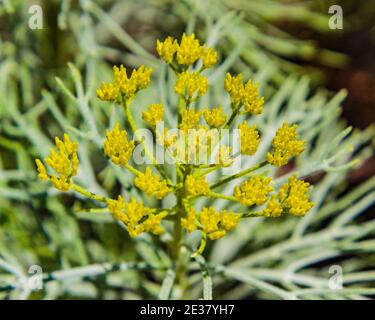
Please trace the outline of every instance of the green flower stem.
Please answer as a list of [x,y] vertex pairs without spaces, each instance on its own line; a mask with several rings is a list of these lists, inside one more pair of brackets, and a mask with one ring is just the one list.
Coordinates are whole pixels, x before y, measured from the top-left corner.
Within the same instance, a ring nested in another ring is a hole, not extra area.
[[135,175],[137,176],[141,174],[142,174],[142,172],[136,169],[132,166],[128,164],[126,164],[125,167],[127,169]]
[[211,192],[206,196],[213,198],[223,199],[226,200],[235,202],[239,202],[238,201],[235,197],[231,196],[229,196],[213,192]]
[[240,105],[239,105],[235,107],[234,108],[230,117],[227,122],[224,126],[225,129],[230,127],[230,126],[234,120],[235,118],[238,114],[242,106]]
[[258,169],[263,167],[269,163],[266,161],[264,161],[259,164],[248,169],[242,171],[234,175],[228,177],[219,181],[211,186],[210,185],[210,189],[214,189],[235,179],[239,178],[248,174]]
[[194,176],[199,177],[205,176],[206,175],[221,168],[221,166],[220,165],[216,165],[202,172],[198,171],[197,172]]
[[78,185],[73,183],[72,186],[73,189],[77,192],[89,198],[97,201],[107,203],[112,199],[97,195],[82,187]]
[[[138,138],[137,131],[138,129],[130,110],[129,104],[128,104],[126,99],[123,96],[122,102],[123,108],[129,123],[134,135],[136,135],[137,140]],[[142,140],[142,144],[144,145],[145,154],[162,176],[165,179],[170,182],[169,178],[162,167],[156,163],[156,160],[152,154],[148,149],[146,145],[145,145]]]
[[197,251],[192,254],[191,253],[191,258],[193,258],[197,257],[197,256],[202,254],[206,246],[207,242],[207,236],[205,232],[201,232],[201,240],[200,245]]
[[241,218],[247,218],[260,217],[264,216],[262,212],[250,212],[246,213],[243,213],[241,214]]

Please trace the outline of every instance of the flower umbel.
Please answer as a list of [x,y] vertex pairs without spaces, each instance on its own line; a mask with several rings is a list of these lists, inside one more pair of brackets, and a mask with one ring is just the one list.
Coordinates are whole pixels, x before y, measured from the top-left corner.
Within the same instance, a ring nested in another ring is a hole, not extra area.
[[235,186],[234,195],[241,204],[248,206],[256,205],[259,206],[265,203],[267,200],[268,194],[274,189],[270,186],[271,178],[266,178],[262,176],[254,176],[248,180],[244,182],[239,186]]
[[242,154],[247,155],[251,155],[255,154],[258,148],[260,140],[259,137],[259,133],[256,128],[256,124],[250,127],[247,122],[243,122],[245,123],[240,124],[238,128],[240,131],[240,149]]
[[106,138],[104,144],[104,153],[109,157],[110,157],[113,163],[123,166],[126,166],[133,152],[135,146],[134,141],[129,141],[127,138],[127,134],[125,130],[120,130],[119,124],[117,123],[112,131],[108,130],[106,132]]
[[309,187],[309,183],[297,179],[296,176],[291,176],[288,181],[288,183],[284,184],[281,188],[279,192],[279,200],[281,201],[282,205],[291,215],[298,216],[302,216],[313,207],[313,203],[309,201],[308,192]]
[[142,117],[144,121],[148,124],[153,127],[156,126],[157,123],[163,119],[164,112],[164,108],[162,104],[151,104],[148,109],[147,111],[143,111],[142,113]]
[[[90,199],[104,204],[99,211],[108,209],[114,218],[122,222],[132,237],[148,232],[159,236],[164,231],[163,224],[172,226],[171,233],[162,238],[161,245],[166,244],[173,262],[179,265],[186,232],[198,231],[202,241],[195,255],[203,252],[207,239],[214,240],[221,238],[236,227],[240,219],[254,217],[278,217],[286,213],[296,216],[303,216],[314,205],[309,200],[309,184],[293,176],[277,191],[273,192],[269,170],[254,172],[270,164],[281,166],[303,151],[304,141],[298,139],[296,126],[285,123],[277,131],[272,143],[272,149],[265,155],[259,152],[252,160],[261,159],[251,167],[223,177],[232,168],[224,168],[232,165],[235,159],[255,155],[259,148],[261,137],[256,125],[250,125],[245,119],[238,127],[241,136],[234,141],[233,148],[240,142],[240,152],[231,157],[232,150],[221,129],[233,129],[239,118],[262,114],[265,99],[260,95],[258,85],[251,80],[244,82],[243,74],[233,75],[227,73],[224,82],[224,88],[230,97],[230,105],[201,109],[202,102],[198,100],[208,91],[207,69],[217,63],[218,55],[214,49],[201,44],[194,34],[189,35],[183,34],[181,42],[169,36],[163,41],[157,41],[156,51],[175,75],[176,81],[174,85],[175,97],[160,95],[168,104],[169,110],[160,103],[150,103],[147,109],[141,109],[143,124],[151,127],[150,136],[156,138],[157,146],[151,145],[139,136],[138,119],[134,117],[132,104],[136,100],[138,110],[143,99],[135,99],[140,90],[146,89],[150,82],[152,69],[143,65],[129,73],[123,65],[113,67],[113,78],[111,82],[101,84],[96,92],[99,99],[120,104],[125,114],[124,129],[117,123],[105,132],[104,153],[114,164],[122,166],[113,175],[112,167],[105,170],[111,181],[118,179],[108,194],[113,194],[116,189],[125,197],[108,198],[93,193],[72,181],[78,169],[77,143],[70,140],[66,133],[63,140],[56,138],[56,151],[54,148],[44,162],[54,171],[52,175],[40,159],[35,159],[40,180],[50,180],[57,189],[64,191],[71,189]],[[212,207],[203,207],[199,197],[206,201],[220,200],[217,205],[233,202],[237,212],[223,210],[217,211]],[[139,153],[149,160],[145,169],[136,169],[137,159],[130,163],[133,153]],[[159,154],[154,155],[154,149],[161,150],[176,162],[166,165],[159,162]],[[170,115],[176,115],[177,126],[170,129],[163,127],[164,112],[170,126]],[[233,189],[233,195],[228,194],[228,182],[248,178]],[[135,141],[128,139],[127,130],[138,142],[135,151]],[[144,205],[141,200],[154,205],[153,209]],[[219,101],[215,93],[209,96],[214,101]],[[132,181],[137,190],[128,185],[128,181]],[[203,112],[205,123],[200,122]],[[231,115],[223,112],[229,108]],[[148,98],[155,96],[151,91]],[[178,134],[172,131],[178,127]],[[261,121],[259,128],[264,130]],[[128,197],[130,192],[135,197]]]
[[161,180],[159,176],[156,176],[152,175],[151,167],[147,167],[145,173],[142,173],[137,176],[134,180],[134,184],[140,189],[145,192],[148,196],[154,196],[159,199],[163,199],[166,195],[172,191],[172,189],[167,186],[167,181],[163,180]]
[[54,148],[50,150],[50,155],[47,157],[45,159],[46,164],[55,171],[58,175],[48,175],[47,171],[40,159],[35,159],[38,169],[39,173],[38,177],[42,180],[50,180],[56,189],[63,191],[68,191],[71,186],[71,178],[75,176],[77,173],[79,161],[77,155],[78,143],[70,140],[69,134],[64,134],[63,140],[61,140],[57,137],[55,137],[55,143],[57,148],[57,152]]
[[273,152],[267,153],[267,161],[271,164],[278,166],[282,166],[287,164],[290,158],[299,155],[304,149],[304,140],[298,140],[297,133],[297,125],[293,125],[289,127],[288,123],[284,123],[282,127],[278,129],[272,143],[273,148]]

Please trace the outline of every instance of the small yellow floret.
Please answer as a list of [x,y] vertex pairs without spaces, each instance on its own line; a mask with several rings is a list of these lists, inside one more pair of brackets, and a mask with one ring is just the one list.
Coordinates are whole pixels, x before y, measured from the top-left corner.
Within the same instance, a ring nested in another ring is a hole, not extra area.
[[277,166],[282,166],[287,164],[290,158],[299,155],[304,149],[304,140],[298,140],[297,131],[297,125],[288,126],[288,123],[284,123],[282,127],[278,129],[272,143],[273,148],[273,152],[267,152],[267,161],[271,164]]
[[145,173],[142,173],[137,176],[134,180],[134,184],[140,189],[145,192],[148,196],[154,196],[159,199],[163,199],[166,195],[172,191],[167,185],[167,181],[165,180],[161,180],[159,176],[154,176],[153,177],[152,172],[150,167],[147,167]]
[[185,188],[188,194],[192,196],[205,195],[207,195],[210,191],[209,185],[207,181],[206,181],[204,177],[196,178],[192,175],[188,175],[186,178],[185,183]]
[[217,63],[218,56],[216,51],[214,49],[210,48],[205,48],[202,53],[202,56],[201,56],[203,63],[203,68],[205,69],[209,68]]
[[227,116],[223,111],[223,108],[221,107],[217,107],[210,110],[209,110],[207,106],[204,112],[204,117],[206,121],[207,124],[211,127],[219,128],[220,127],[226,122]]
[[238,76],[233,76],[229,73],[227,73],[226,76],[224,83],[224,87],[225,89],[229,94],[231,98],[232,104],[236,105],[240,104],[242,101],[242,97],[244,88],[242,83],[243,79],[243,75],[241,74],[236,75]]
[[138,91],[146,88],[150,82],[150,77],[152,72],[152,68],[145,68],[143,65],[138,68],[133,70],[130,79],[127,75],[126,69],[122,64],[120,67],[114,66],[113,68],[113,72],[115,84],[121,91],[125,96],[126,99],[131,99]]
[[104,101],[116,101],[119,93],[119,88],[116,84],[112,83],[107,83],[103,82],[97,90],[96,93],[98,98]]
[[158,39],[156,49],[160,57],[167,63],[172,63],[175,54],[178,48],[178,44],[176,40],[171,37],[167,37],[164,41],[165,42],[160,42]]
[[232,104],[236,107],[243,105],[246,111],[254,115],[258,115],[262,112],[264,104],[264,97],[259,97],[258,85],[254,84],[250,79],[244,86],[243,82],[243,78],[242,74],[236,75],[238,76],[233,76],[227,72],[224,84],[224,88],[229,94],[231,98]]
[[46,181],[49,180],[49,176],[47,172],[46,168],[40,159],[35,159],[35,161],[37,166],[38,174],[39,172],[38,176],[42,181]]
[[256,128],[256,127],[255,123],[253,126],[249,126],[247,122],[244,122],[237,127],[240,131],[240,149],[242,154],[247,155],[251,155],[255,154],[258,148],[260,140],[259,137],[259,133]]
[[194,33],[189,36],[188,36],[184,33],[182,37],[181,41],[177,49],[177,63],[181,65],[185,65],[187,66],[192,64],[196,62],[201,56],[203,52],[204,47],[200,45],[199,40],[195,38],[195,34]]
[[104,153],[111,158],[112,162],[121,166],[125,166],[131,157],[135,146],[134,141],[129,141],[127,138],[127,134],[125,130],[120,130],[119,124],[117,123],[112,131],[106,129],[106,138],[104,144]]
[[197,229],[196,220],[196,212],[194,208],[190,208],[187,213],[187,214],[186,218],[181,218],[181,226],[191,233]]
[[279,198],[284,208],[286,208],[288,212],[292,215],[297,216],[303,216],[313,207],[314,203],[310,202],[308,197],[309,183],[302,180],[298,180],[295,175],[289,178],[288,183],[284,184],[281,188],[279,192]]
[[221,146],[220,146],[215,158],[215,163],[218,165],[225,167],[231,166],[234,160],[230,157],[231,152],[231,148],[227,146],[223,145]]
[[282,215],[283,209],[281,204],[277,198],[276,194],[275,196],[274,194],[269,200],[264,210],[263,211],[264,216],[269,217],[278,217]]
[[251,80],[248,80],[248,81],[244,87],[242,97],[242,104],[243,104],[246,111],[254,115],[256,115],[261,114],[263,109],[264,103],[264,97],[259,97],[259,94],[258,85],[254,84]]
[[128,230],[130,236],[135,237],[144,232],[150,232],[158,235],[163,232],[163,228],[160,226],[163,217],[161,214],[157,215],[153,214],[151,209],[144,206],[142,203],[138,202],[133,198],[128,202],[125,201],[123,197],[119,196],[117,200],[111,200],[108,204],[108,208],[114,217],[124,223]]
[[272,178],[266,178],[262,176],[255,176],[244,182],[240,186],[236,186],[234,191],[234,195],[241,204],[248,206],[256,205],[258,206],[264,204],[267,200],[268,194],[274,189],[270,185]]
[[58,174],[58,176],[54,175],[49,176],[45,167],[39,159],[35,159],[39,174],[38,176],[42,180],[46,180],[50,179],[55,188],[64,191],[68,191],[71,186],[71,178],[77,174],[78,166],[79,162],[77,152],[78,147],[78,143],[70,140],[69,134],[64,134],[63,141],[56,137],[55,138],[55,143],[57,150],[51,148],[49,156],[45,158],[45,163],[50,167]]
[[236,214],[229,212],[225,210],[217,213],[212,206],[208,208],[204,207],[201,212],[199,216],[201,225],[203,230],[211,240],[215,240],[220,238],[224,236],[226,232],[232,230],[237,226],[240,216]]
[[203,76],[197,72],[192,72],[184,71],[178,75],[178,78],[175,85],[175,92],[179,95],[192,102],[196,100],[205,94],[208,88],[208,83],[207,78]]
[[191,129],[195,128],[200,119],[200,118],[202,111],[200,110],[196,111],[193,109],[183,109],[180,114],[181,114],[181,122],[179,125],[179,129],[183,130],[185,134],[187,134],[189,129]]
[[153,127],[156,126],[157,123],[163,119],[164,112],[164,108],[162,104],[151,104],[148,109],[147,111],[143,111],[142,113],[142,117],[144,121],[148,124]]
[[167,148],[171,146],[172,144],[176,142],[177,138],[177,136],[176,134],[172,134],[167,128],[164,128],[163,133],[162,133],[158,131],[156,133],[157,138],[157,142],[158,144]]

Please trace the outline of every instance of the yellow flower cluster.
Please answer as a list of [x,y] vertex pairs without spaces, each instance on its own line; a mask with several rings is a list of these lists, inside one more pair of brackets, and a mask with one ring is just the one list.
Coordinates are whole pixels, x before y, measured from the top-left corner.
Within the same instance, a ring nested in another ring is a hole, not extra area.
[[205,45],[200,45],[199,40],[195,38],[195,34],[194,33],[189,36],[183,34],[180,44],[176,40],[171,37],[167,37],[164,42],[157,41],[156,49],[159,55],[166,63],[171,64],[175,61],[182,66],[189,66],[193,64],[200,59],[202,59],[203,67],[204,69],[208,68],[217,63],[217,53],[214,49],[210,48],[205,48]]
[[210,110],[207,107],[204,112],[204,117],[206,121],[207,124],[211,127],[218,128],[225,124],[227,117],[225,113],[224,112],[222,107],[217,107]]
[[112,162],[125,167],[132,155],[135,145],[134,141],[129,141],[127,138],[127,134],[125,130],[120,130],[119,124],[117,123],[112,131],[106,129],[106,138],[104,144],[104,152],[107,156],[111,158]]
[[172,191],[172,189],[168,187],[167,182],[166,180],[161,180],[159,176],[156,176],[152,175],[151,167],[147,167],[145,173],[142,173],[137,176],[134,180],[134,184],[140,189],[145,192],[148,196],[154,196],[159,199],[163,199],[166,195]]
[[164,217],[162,214],[153,214],[151,209],[144,206],[133,198],[127,203],[122,196],[119,196],[117,200],[110,200],[108,204],[108,208],[114,217],[119,220],[125,224],[131,237],[135,237],[144,232],[150,232],[157,235],[161,234],[164,230],[161,226],[161,222]]
[[208,88],[208,83],[207,78],[203,76],[198,72],[192,72],[184,71],[178,75],[178,78],[175,85],[175,92],[186,100],[188,100],[191,102],[196,101],[197,99],[205,94]]
[[116,101],[118,97],[119,92],[119,88],[116,84],[112,83],[107,83],[103,82],[97,90],[96,92],[98,98],[104,101]]
[[220,212],[216,212],[213,207],[204,207],[198,215],[198,218],[194,209],[189,210],[186,218],[181,218],[181,225],[189,232],[194,232],[197,228],[197,221],[201,226],[201,230],[207,235],[210,240],[214,240],[218,239],[222,237],[229,231],[233,230],[237,225],[240,219],[240,215],[224,210]]
[[281,216],[282,212],[283,212],[283,208],[280,202],[277,197],[277,195],[272,195],[267,203],[265,208],[263,211],[263,215],[266,217],[277,217]]
[[151,104],[148,109],[147,111],[143,111],[142,114],[142,119],[149,125],[153,127],[156,126],[157,123],[163,119],[164,113],[164,108],[162,104]]
[[179,125],[179,129],[183,130],[185,135],[187,134],[189,129],[191,129],[195,128],[198,123],[199,122],[202,111],[200,110],[196,111],[193,109],[183,109],[180,114],[181,116],[181,121]]
[[48,175],[46,168],[40,159],[36,159],[35,161],[38,169],[39,175],[38,175],[41,180],[50,180],[56,189],[63,191],[68,191],[71,186],[71,178],[77,174],[78,166],[79,162],[77,154],[78,143],[70,140],[69,134],[64,134],[63,141],[56,137],[55,138],[55,144],[57,148],[57,152],[53,149],[50,150],[50,155],[44,159],[49,167],[50,167],[59,175]]
[[242,154],[247,155],[251,155],[255,154],[258,148],[260,140],[258,131],[255,124],[253,126],[249,126],[247,122],[244,122],[237,127],[240,131],[240,149]]
[[173,39],[172,37],[168,36],[165,40],[164,42],[157,40],[157,44],[156,49],[159,55],[165,62],[169,64],[172,63],[174,56],[176,52],[179,47],[177,40]]
[[169,147],[173,144],[174,144],[177,139],[177,135],[176,134],[172,134],[167,128],[164,128],[163,132],[156,132],[157,143],[162,146]]
[[131,99],[138,91],[143,89],[147,87],[150,82],[150,77],[152,72],[152,68],[145,68],[143,65],[138,68],[133,70],[129,79],[127,75],[126,69],[122,64],[120,67],[114,66],[113,69],[113,73],[114,81],[109,83],[103,82],[97,91],[97,95],[99,99],[106,101],[116,101],[119,93],[122,93],[126,99]]
[[282,166],[287,164],[290,158],[299,155],[304,149],[304,140],[298,140],[297,133],[297,125],[293,125],[289,127],[288,123],[284,123],[281,128],[278,129],[272,143],[273,149],[273,153],[269,152],[267,154],[267,161],[271,164],[277,166]]
[[196,178],[192,175],[188,175],[186,178],[185,184],[185,188],[188,194],[192,196],[205,195],[209,194],[210,192],[210,188],[208,183],[205,179],[204,177]]
[[[45,162],[57,175],[50,175],[42,161],[36,158],[39,179],[50,180],[57,189],[64,191],[71,189],[89,198],[106,204],[113,217],[123,222],[129,231],[130,236],[134,237],[144,232],[149,232],[157,235],[163,232],[162,221],[166,217],[175,224],[189,232],[199,230],[202,234],[202,241],[197,253],[202,253],[207,238],[213,240],[218,239],[236,227],[241,217],[246,218],[262,215],[266,217],[280,217],[284,212],[296,216],[303,216],[313,205],[308,196],[309,184],[293,176],[276,192],[272,193],[271,179],[262,175],[254,175],[234,188],[232,196],[211,191],[210,185],[206,179],[207,174],[232,164],[235,160],[231,157],[232,149],[228,146],[219,144],[223,137],[218,129],[230,127],[237,116],[247,113],[258,115],[263,111],[264,98],[259,95],[258,86],[250,80],[245,82],[242,74],[234,76],[227,72],[223,86],[230,96],[232,111],[228,121],[222,106],[200,110],[195,102],[208,91],[208,80],[201,73],[216,63],[218,58],[216,51],[201,44],[194,34],[188,36],[184,34],[180,42],[168,36],[163,42],[157,41],[156,49],[161,58],[167,63],[177,76],[174,89],[178,96],[178,127],[183,134],[174,134],[166,128],[160,131],[157,125],[164,117],[164,106],[160,103],[150,104],[147,110],[142,112],[142,118],[146,124],[152,128],[158,143],[164,146],[169,156],[177,162],[175,175],[171,176],[169,171],[158,163],[145,141],[139,141],[143,145],[145,154],[155,166],[146,168],[142,173],[128,163],[135,148],[135,141],[128,139],[126,131],[117,123],[112,130],[106,130],[104,145],[104,152],[114,163],[123,167],[135,175],[134,185],[146,195],[161,199],[173,192],[177,205],[167,209],[149,208],[133,198],[127,201],[120,195],[116,200],[94,194],[71,181],[78,169],[77,142],[72,142],[66,133],[63,140],[55,139],[57,150],[52,149]],[[141,66],[133,71],[129,77],[125,66],[113,66],[113,82],[102,83],[96,92],[99,99],[106,101],[121,102],[133,134],[136,134],[137,125],[130,108],[134,96],[149,85],[152,69]],[[269,163],[278,166],[286,164],[290,158],[300,154],[304,147],[304,141],[297,138],[297,126],[285,123],[277,131],[265,161],[231,176],[219,180],[211,185],[213,190],[237,178],[244,177],[255,169],[259,169]],[[240,203],[244,206],[262,206],[262,213],[256,212],[238,213],[223,211],[216,212],[213,207],[204,207],[198,213],[194,208],[194,200],[200,196],[218,198]],[[256,125],[250,126],[246,121],[238,126],[240,133],[240,149],[242,155],[254,155],[259,148],[260,138]],[[183,234],[181,231],[171,243],[171,253],[178,255]],[[213,155],[215,149],[215,164],[208,164]],[[201,123],[202,112],[206,124]],[[160,173],[153,175],[153,168]]]
[[237,200],[242,204],[246,206],[250,206],[254,205],[254,204],[258,206],[264,204],[267,200],[268,194],[274,189],[270,185],[272,179],[257,175],[252,177],[248,180],[244,181],[240,186],[236,186],[234,191],[234,195]]
[[220,146],[215,158],[215,163],[223,167],[226,167],[231,166],[234,160],[230,157],[231,152],[231,148],[227,146],[223,145],[221,146]]
[[313,203],[309,201],[308,192],[310,184],[302,180],[298,180],[295,175],[289,178],[288,183],[284,184],[280,189],[279,193],[279,197],[280,201],[285,209],[292,215],[297,216],[302,216],[313,207]]
[[236,75],[238,76],[233,76],[227,72],[224,84],[224,88],[229,94],[231,98],[232,104],[236,107],[243,105],[246,111],[254,115],[261,114],[264,104],[264,97],[259,97],[258,85],[256,85],[250,80],[245,84],[243,84],[243,78],[242,74]]

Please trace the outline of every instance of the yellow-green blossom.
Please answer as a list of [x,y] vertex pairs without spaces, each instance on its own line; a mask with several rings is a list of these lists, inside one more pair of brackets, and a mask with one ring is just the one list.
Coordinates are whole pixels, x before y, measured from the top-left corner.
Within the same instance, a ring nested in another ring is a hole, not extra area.
[[258,85],[254,84],[251,80],[248,80],[248,81],[244,87],[242,97],[242,104],[244,105],[244,109],[248,112],[254,115],[256,115],[261,114],[263,109],[264,103],[264,97],[259,97]]
[[175,85],[175,92],[179,95],[191,101],[194,101],[205,94],[208,88],[208,83],[207,78],[203,76],[197,72],[192,72],[184,71],[178,75],[178,78]]
[[236,75],[238,76],[233,76],[229,73],[227,73],[226,76],[224,83],[224,87],[225,89],[229,94],[231,98],[232,104],[236,105],[240,104],[242,101],[243,91],[244,89],[242,81],[243,81],[243,75],[241,74]]
[[159,199],[163,199],[166,195],[172,191],[172,189],[168,187],[167,182],[166,180],[161,180],[159,176],[156,176],[152,175],[151,167],[147,167],[145,173],[142,173],[137,176],[134,180],[134,184],[140,189],[145,192],[148,196],[154,196]]
[[164,215],[157,215],[153,214],[151,209],[144,206],[142,203],[138,202],[132,197],[129,202],[126,202],[123,197],[119,196],[117,200],[110,200],[108,204],[108,208],[114,217],[115,218],[123,222],[127,228],[130,236],[135,237],[144,232],[150,232],[156,234],[160,234],[164,231],[160,224]]
[[125,67],[122,64],[120,67],[114,66],[113,69],[114,80],[116,85],[124,95],[126,99],[131,99],[138,91],[146,88],[150,82],[150,77],[152,72],[152,68],[146,68],[142,64],[138,69],[134,69],[130,77],[127,76],[127,72]]
[[227,72],[224,84],[224,88],[230,94],[232,104],[237,107],[243,105],[246,111],[254,115],[258,115],[262,112],[264,104],[264,98],[259,96],[258,86],[256,85],[250,80],[244,85],[243,82],[243,78],[242,74],[236,75],[238,76],[233,76]]
[[147,111],[143,111],[142,114],[142,119],[148,124],[153,127],[156,126],[157,123],[163,119],[164,113],[164,108],[162,104],[151,104],[148,109]]
[[204,117],[206,121],[207,124],[211,127],[219,128],[220,127],[226,122],[227,116],[224,112],[222,107],[220,107],[212,108],[210,111],[207,106],[204,112]]
[[157,40],[157,44],[156,49],[159,55],[165,62],[169,64],[172,63],[175,54],[179,46],[178,45],[177,40],[176,40],[171,37],[167,37],[164,41],[164,42]]
[[116,101],[119,93],[119,87],[117,84],[113,83],[108,83],[102,82],[100,86],[97,90],[96,93],[98,98],[104,101]]
[[284,123],[282,127],[278,129],[272,143],[273,152],[267,152],[267,161],[271,164],[277,166],[282,166],[287,164],[290,158],[299,155],[304,149],[304,140],[298,140],[297,131],[297,125],[293,125],[289,127],[288,123]]
[[202,226],[202,230],[206,233],[209,239],[214,240],[218,239],[222,237],[229,231],[235,228],[239,220],[240,216],[237,214],[225,211],[226,210],[217,213],[212,206],[208,208],[204,207],[199,215],[199,219]]
[[251,126],[250,127],[246,121],[238,126],[238,128],[240,131],[240,149],[242,154],[247,155],[251,155],[255,154],[258,148],[260,140],[259,135],[259,133],[256,128],[256,125]]
[[204,49],[201,56],[203,64],[203,68],[206,69],[211,67],[217,63],[217,52],[212,48],[204,48]]
[[215,163],[218,165],[225,167],[231,166],[234,160],[230,157],[231,152],[231,148],[227,146],[223,145],[221,146],[220,146],[215,158]]
[[181,226],[186,229],[190,233],[196,230],[197,230],[196,217],[196,212],[194,208],[190,208],[187,212],[187,216],[185,218],[181,218]]
[[279,193],[279,199],[283,206],[291,215],[298,216],[303,216],[312,208],[314,204],[309,201],[308,192],[310,184],[302,180],[298,180],[295,176],[291,176],[286,184],[281,187]]
[[276,195],[272,195],[274,196],[271,196],[265,207],[263,211],[263,215],[267,217],[278,217],[282,215],[283,209],[281,204]]
[[39,175],[38,175],[41,180],[50,180],[56,189],[63,191],[68,191],[71,186],[71,178],[75,176],[77,173],[79,161],[77,155],[78,143],[70,140],[69,134],[64,134],[63,140],[61,140],[57,137],[55,137],[55,143],[57,151],[52,148],[48,157],[45,158],[46,164],[55,171],[58,175],[48,175],[46,168],[40,159],[36,159],[35,161],[38,169]]
[[196,111],[193,109],[183,109],[180,114],[181,116],[181,122],[179,126],[179,129],[183,130],[186,135],[188,131],[190,129],[191,129],[195,128],[198,123],[199,122],[202,111],[200,110]]
[[274,189],[270,185],[272,178],[266,178],[262,176],[253,176],[248,180],[244,181],[240,186],[236,186],[234,191],[234,195],[241,204],[248,206],[256,205],[259,206],[265,203],[267,200],[268,194]]
[[188,194],[192,196],[206,195],[209,194],[210,190],[208,182],[206,181],[204,177],[196,178],[192,175],[188,175],[186,178],[185,184],[185,188]]
[[188,36],[184,33],[182,37],[181,41],[177,49],[177,63],[181,65],[185,65],[187,66],[191,65],[197,61],[201,56],[204,50],[204,47],[200,45],[199,40],[195,38],[195,34],[194,33],[189,36]]
[[127,164],[132,155],[135,146],[134,141],[129,141],[127,138],[127,134],[125,130],[120,130],[119,124],[117,123],[112,131],[106,129],[106,138],[104,144],[104,152],[107,156],[111,158],[112,162],[119,165],[124,166]]

